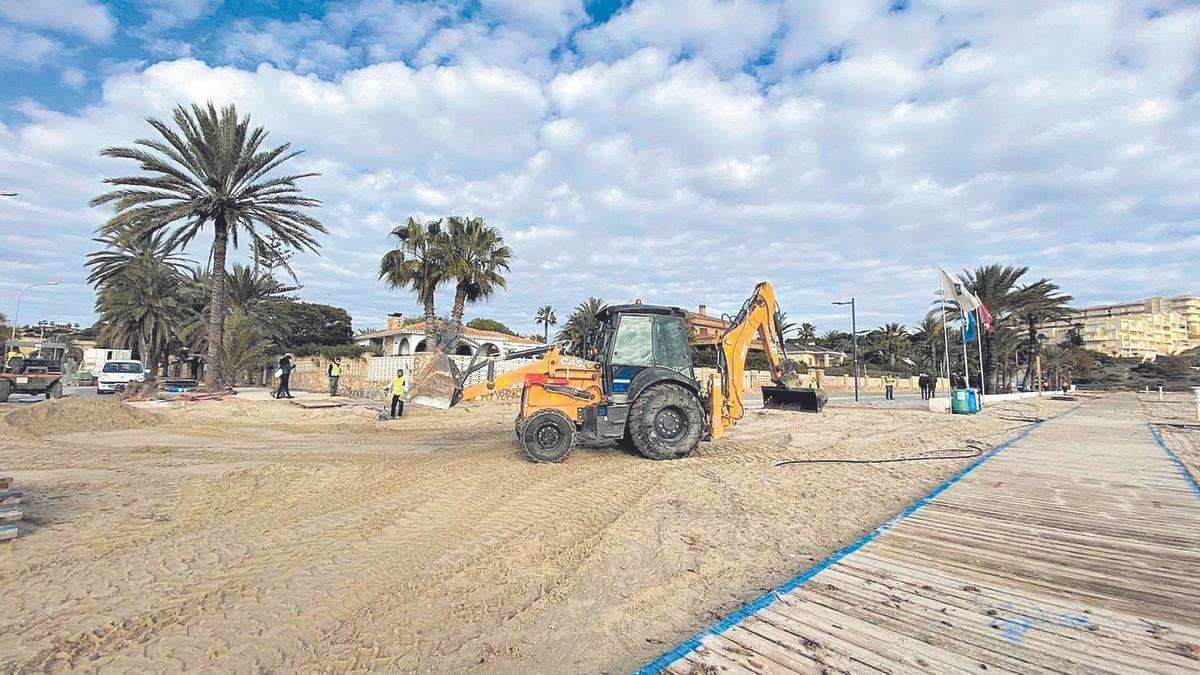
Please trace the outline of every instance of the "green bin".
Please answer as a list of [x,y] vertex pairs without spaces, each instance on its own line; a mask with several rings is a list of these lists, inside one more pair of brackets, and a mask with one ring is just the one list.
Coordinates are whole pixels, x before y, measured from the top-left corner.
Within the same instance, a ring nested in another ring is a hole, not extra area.
[[972,413],[970,401],[970,390],[966,389],[958,389],[951,392],[951,411],[955,414],[968,414]]

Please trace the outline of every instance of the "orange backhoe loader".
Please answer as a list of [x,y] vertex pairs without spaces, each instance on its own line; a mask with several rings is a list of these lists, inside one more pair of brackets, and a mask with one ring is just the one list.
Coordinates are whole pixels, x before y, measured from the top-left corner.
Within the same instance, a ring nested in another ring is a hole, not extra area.
[[[796,388],[799,381],[774,322],[778,307],[771,284],[762,281],[726,330],[718,347],[718,369],[704,381],[697,378],[690,359],[684,309],[636,304],[607,307],[597,315],[597,329],[585,338],[582,351],[589,359],[565,355],[563,345],[552,345],[510,356],[542,355],[538,361],[506,373],[494,374],[494,360],[476,364],[462,373],[448,374],[442,370],[449,359],[437,356],[424,376],[417,375],[412,401],[444,407],[524,383],[515,432],[528,458],[540,462],[562,462],[577,440],[614,439],[630,445],[650,459],[670,459],[690,455],[702,440],[717,440],[744,415],[744,366],[752,342],[758,338],[769,363],[774,387],[762,387],[765,407],[820,412],[826,400],[822,391]],[[421,390],[422,379],[435,389],[448,379],[464,382],[471,371],[489,367],[488,380],[468,388],[455,387],[446,401],[437,401],[439,394]]]

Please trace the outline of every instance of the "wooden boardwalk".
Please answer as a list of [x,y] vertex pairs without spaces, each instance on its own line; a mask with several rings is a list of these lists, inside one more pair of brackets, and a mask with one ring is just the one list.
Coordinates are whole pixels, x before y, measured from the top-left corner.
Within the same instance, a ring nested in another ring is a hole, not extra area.
[[1072,412],[1046,422],[988,455],[889,523],[649,664],[642,672],[699,673],[976,673],[985,672],[1200,673],[1200,490],[1157,439],[1133,397],[1114,396],[1088,401]]

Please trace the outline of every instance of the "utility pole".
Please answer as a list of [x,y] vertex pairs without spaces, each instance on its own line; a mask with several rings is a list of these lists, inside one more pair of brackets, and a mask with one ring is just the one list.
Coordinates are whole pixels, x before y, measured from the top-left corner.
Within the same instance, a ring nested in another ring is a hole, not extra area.
[[854,393],[855,401],[859,402],[859,359],[856,322],[856,315],[855,298],[853,297],[848,301],[836,301],[831,304],[841,306],[848,305],[851,307],[852,321],[852,338],[854,367]]

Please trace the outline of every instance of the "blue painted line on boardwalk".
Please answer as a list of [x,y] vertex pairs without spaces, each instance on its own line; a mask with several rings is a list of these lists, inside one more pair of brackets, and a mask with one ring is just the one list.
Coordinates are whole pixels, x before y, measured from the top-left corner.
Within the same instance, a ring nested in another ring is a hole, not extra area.
[[1195,496],[1200,500],[1200,486],[1175,452],[1168,447],[1157,430],[1152,423],[1147,422],[1147,426],[1150,432],[1157,443],[1165,452],[1179,473],[1188,484]]
[[[751,601],[712,626],[698,633],[637,671],[637,675],[651,675],[660,673],[698,647],[705,638],[722,634],[748,617],[774,603],[779,596],[800,587],[818,574],[869,543],[923,507],[985,462],[1000,452],[1023,439],[1047,421],[1042,419],[1011,439],[991,450],[890,520],[864,535],[846,547],[830,555],[799,575],[786,582],[778,588]],[[1065,415],[1076,408],[1073,408],[1054,417]]]

